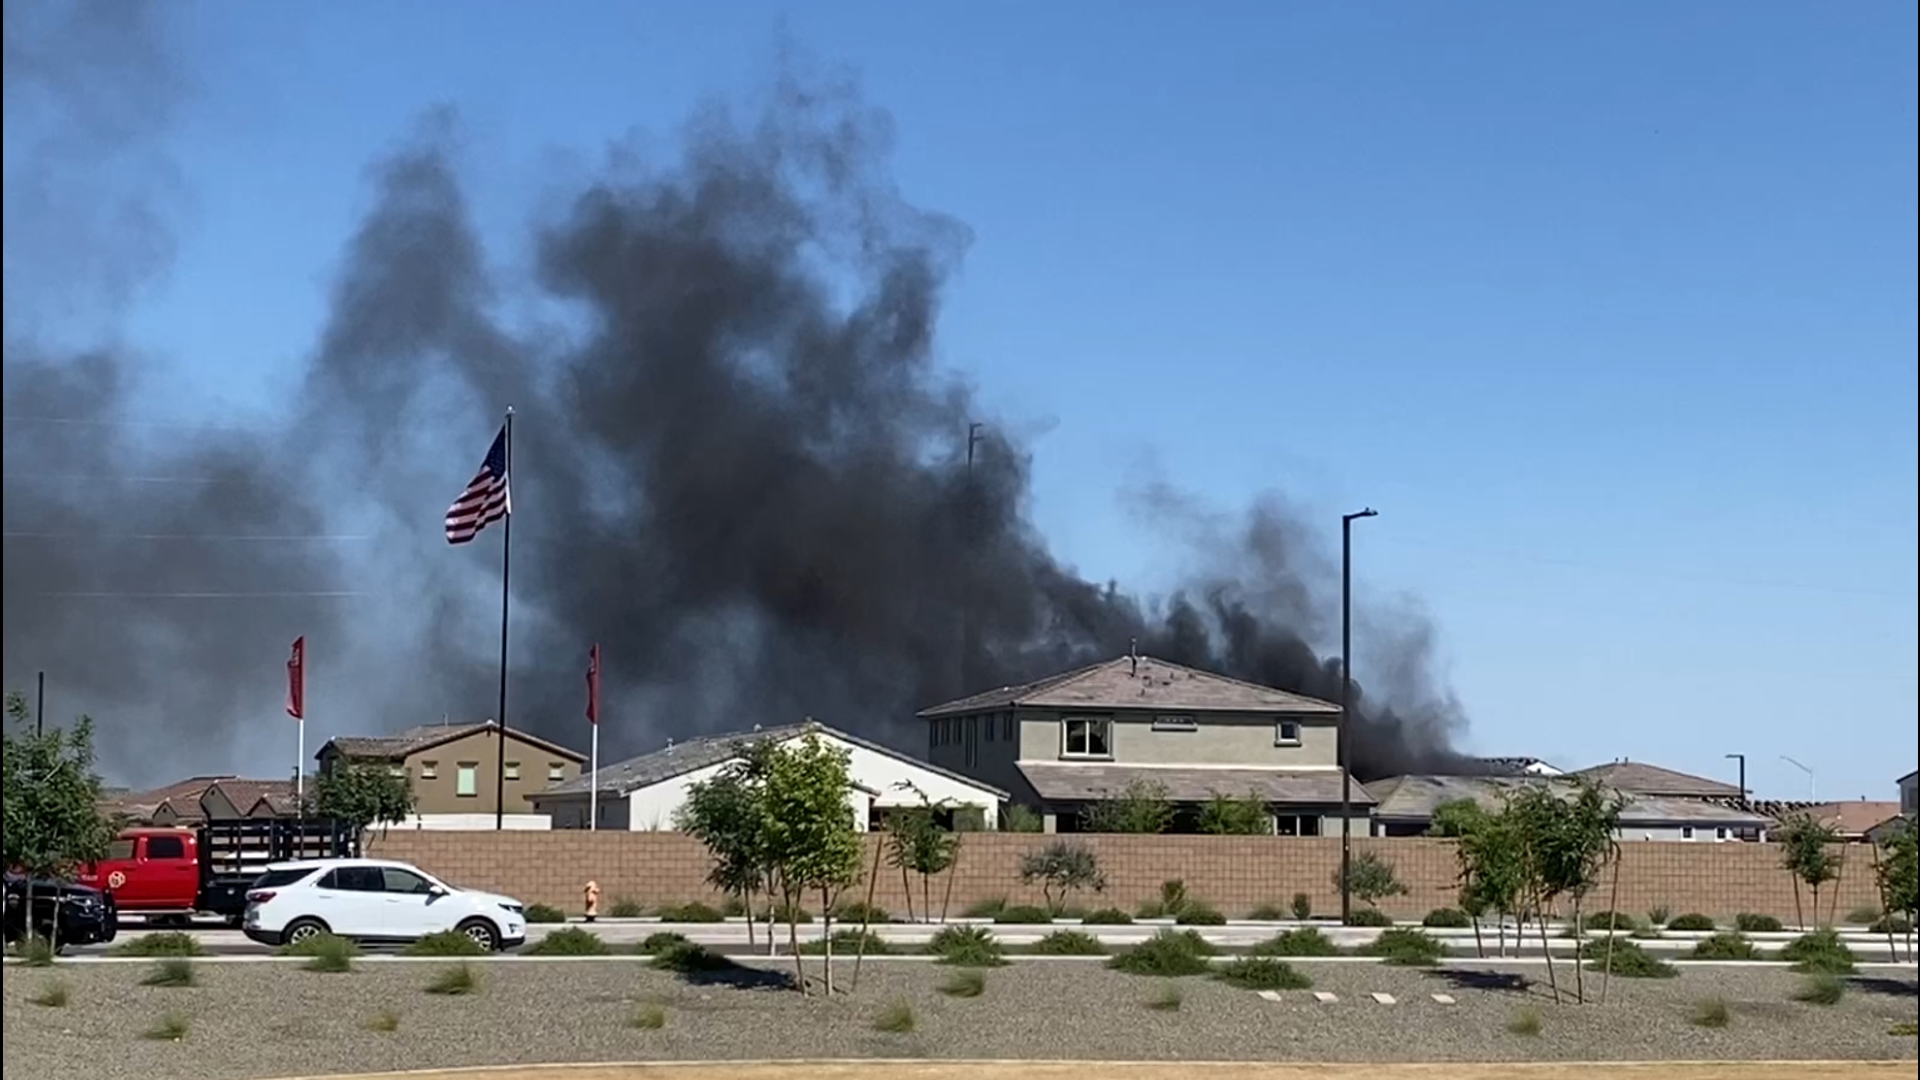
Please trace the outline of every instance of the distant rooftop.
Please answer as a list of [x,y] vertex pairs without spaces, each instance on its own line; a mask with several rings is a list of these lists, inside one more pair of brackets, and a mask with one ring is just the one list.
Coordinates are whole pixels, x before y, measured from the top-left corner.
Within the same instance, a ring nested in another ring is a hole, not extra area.
[[917,715],[928,718],[1016,707],[1076,709],[1162,709],[1189,712],[1239,712],[1337,715],[1340,710],[1337,704],[1145,656],[1127,655],[1018,685],[1005,686],[927,708]]

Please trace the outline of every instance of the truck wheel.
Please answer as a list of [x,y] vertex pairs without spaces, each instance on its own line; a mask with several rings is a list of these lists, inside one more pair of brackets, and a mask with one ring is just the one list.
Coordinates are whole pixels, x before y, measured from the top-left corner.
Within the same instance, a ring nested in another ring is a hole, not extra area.
[[327,926],[319,920],[310,918],[295,919],[284,929],[282,940],[284,945],[293,945],[329,932]]
[[498,951],[500,939],[496,927],[488,920],[481,918],[471,918],[460,923],[456,929],[473,941],[483,949],[489,952]]

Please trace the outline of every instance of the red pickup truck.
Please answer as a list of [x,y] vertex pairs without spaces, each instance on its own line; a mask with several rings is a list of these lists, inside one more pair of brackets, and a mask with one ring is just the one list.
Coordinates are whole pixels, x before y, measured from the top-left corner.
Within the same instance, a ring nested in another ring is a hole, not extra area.
[[78,882],[111,893],[119,915],[144,915],[148,922],[184,922],[197,912],[216,915],[237,923],[244,912],[246,890],[270,863],[303,859],[349,857],[357,854],[356,830],[335,821],[248,820],[209,823],[197,828],[140,827],[123,830],[111,844],[107,857],[77,874]]

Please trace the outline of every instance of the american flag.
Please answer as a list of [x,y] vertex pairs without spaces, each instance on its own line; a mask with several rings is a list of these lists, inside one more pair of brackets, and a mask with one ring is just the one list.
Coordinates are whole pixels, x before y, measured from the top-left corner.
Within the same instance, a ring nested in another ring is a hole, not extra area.
[[479,471],[448,510],[444,521],[448,543],[457,545],[469,542],[486,526],[507,516],[512,511],[508,474],[507,430],[504,425],[487,454]]

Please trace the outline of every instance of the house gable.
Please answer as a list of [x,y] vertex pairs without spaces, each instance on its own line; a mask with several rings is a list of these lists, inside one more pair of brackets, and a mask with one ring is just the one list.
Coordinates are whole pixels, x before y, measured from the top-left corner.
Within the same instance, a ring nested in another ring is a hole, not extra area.
[[1339,705],[1150,657],[1124,656],[1017,686],[1003,687],[922,710],[918,715],[927,719],[1013,708],[1066,709],[1124,709],[1165,711],[1174,713],[1229,712],[1310,715],[1338,715]]

